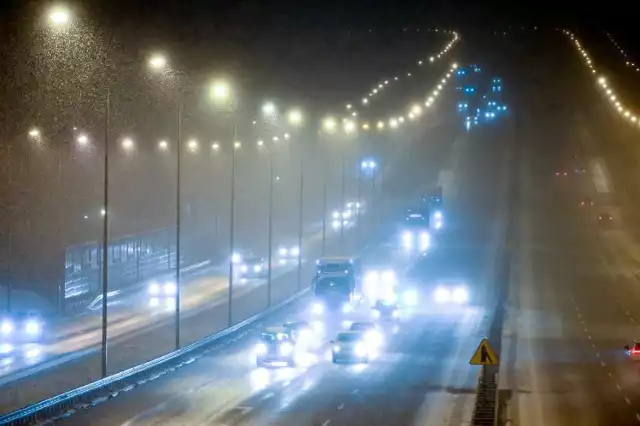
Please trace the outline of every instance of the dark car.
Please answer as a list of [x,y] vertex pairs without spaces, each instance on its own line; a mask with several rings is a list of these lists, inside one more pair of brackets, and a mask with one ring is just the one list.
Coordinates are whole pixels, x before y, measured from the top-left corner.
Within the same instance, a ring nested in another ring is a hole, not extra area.
[[598,223],[602,226],[606,226],[610,225],[613,221],[613,217],[611,214],[607,213],[601,213],[598,217]]

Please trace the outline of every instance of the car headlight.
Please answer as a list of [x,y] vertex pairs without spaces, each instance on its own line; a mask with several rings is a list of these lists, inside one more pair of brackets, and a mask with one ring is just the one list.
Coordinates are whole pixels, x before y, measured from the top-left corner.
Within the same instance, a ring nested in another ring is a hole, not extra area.
[[381,281],[385,284],[395,284],[396,280],[396,276],[393,270],[385,270],[381,275]]
[[286,248],[282,247],[278,250],[280,256],[286,256],[288,252]]
[[378,319],[379,318],[381,314],[379,310],[374,309],[373,311],[372,309],[372,316],[376,319]]
[[359,343],[355,345],[354,351],[355,355],[359,357],[363,357],[367,355],[368,352],[367,351],[366,345],[362,344],[364,343]]
[[241,272],[245,273],[248,272],[248,266],[246,265],[242,265],[241,268]]
[[403,244],[406,246],[411,246],[413,243],[413,235],[411,232],[405,231],[402,236]]
[[334,220],[332,223],[333,228],[339,228],[340,226],[340,221],[338,220]]
[[232,262],[232,263],[236,264],[241,262],[242,260],[242,256],[238,253],[233,253],[231,258]]
[[350,304],[346,303],[342,305],[342,313],[349,313],[353,311],[353,307]]
[[446,288],[442,287],[438,287],[435,291],[434,296],[436,303],[446,303],[450,302],[451,298],[451,292]]
[[256,272],[261,272],[262,268],[262,266],[260,265],[254,265],[253,269],[255,273]]
[[348,211],[343,212],[342,216],[345,220],[346,219],[350,218],[351,214],[351,211],[347,210]]
[[441,211],[436,211],[434,214],[434,218],[437,219],[442,219],[443,216]]
[[314,303],[311,308],[312,313],[315,314],[322,314],[324,311],[324,305],[320,303]]
[[153,296],[158,295],[160,292],[160,288],[159,284],[154,282],[155,283],[151,283],[148,288],[148,293]]
[[165,295],[172,296],[176,294],[177,292],[177,287],[175,283],[173,282],[168,282],[164,284],[163,290]]
[[371,271],[366,274],[365,279],[365,283],[368,285],[374,285],[378,282],[379,278],[379,273],[376,271]]
[[4,320],[0,325],[0,331],[3,335],[7,335],[12,333],[14,326],[12,322],[8,320]]
[[289,255],[292,257],[298,257],[300,254],[300,248],[297,246],[290,248]]
[[366,339],[368,343],[374,346],[379,346],[382,342],[382,334],[378,331],[372,330],[366,333]]
[[284,356],[288,356],[292,353],[294,348],[292,344],[289,342],[285,342],[280,345],[279,350],[280,355]]
[[336,211],[335,210],[332,214],[332,217],[335,219],[339,219],[340,217],[340,213]]
[[417,298],[418,300],[417,292],[414,290],[408,290],[403,293],[403,298],[404,304],[409,306],[413,306],[417,305]]
[[339,345],[334,345],[333,347],[333,351],[336,352],[340,352],[341,348]]
[[268,349],[265,343],[258,343],[255,348],[254,351],[256,355],[263,355],[267,353]]
[[459,287],[453,290],[452,299],[454,303],[462,304],[467,302],[469,298],[469,295],[467,289],[463,287]]
[[31,335],[40,333],[41,331],[41,327],[40,323],[34,320],[30,320],[26,322],[25,327],[25,331],[27,334],[31,334]]

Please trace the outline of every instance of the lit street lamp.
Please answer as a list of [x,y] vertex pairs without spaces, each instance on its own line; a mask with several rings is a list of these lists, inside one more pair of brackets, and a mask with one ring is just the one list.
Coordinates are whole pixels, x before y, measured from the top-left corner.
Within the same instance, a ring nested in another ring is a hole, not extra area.
[[51,9],[48,16],[48,19],[51,25],[55,27],[59,27],[66,26],[70,22],[71,18],[71,14],[69,10],[61,6],[56,6]]

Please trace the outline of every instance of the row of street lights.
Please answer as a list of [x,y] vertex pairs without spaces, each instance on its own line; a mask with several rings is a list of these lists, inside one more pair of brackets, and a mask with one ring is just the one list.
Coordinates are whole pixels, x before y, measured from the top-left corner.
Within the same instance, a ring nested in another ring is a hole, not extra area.
[[[102,249],[102,375],[107,376],[107,312],[108,272],[109,202],[110,117],[111,91],[106,86],[105,113],[104,185],[102,214],[103,222]],[[217,79],[208,86],[208,95],[213,104],[231,115],[232,134],[231,167],[229,253],[233,254],[235,250],[234,228],[236,187],[236,152],[242,145],[237,136],[237,118],[239,107],[232,85],[226,80]],[[177,292],[175,300],[175,347],[180,348],[180,258],[181,196],[180,188],[182,153],[183,98],[179,95],[176,107],[177,116],[176,183],[176,267],[175,271]],[[327,116],[321,120],[317,136],[330,137],[340,135],[355,137],[360,129],[364,131],[395,129],[405,122],[405,116],[392,117],[387,121],[381,120],[374,124],[366,123],[358,124],[356,111],[351,111],[350,116],[340,119],[333,116]],[[274,180],[273,147],[280,139],[280,135],[273,135],[270,144],[259,138],[256,143],[259,148],[268,148],[269,160],[269,196],[268,263],[268,302],[271,303],[271,276],[273,236],[273,188]],[[155,53],[147,59],[148,69],[162,76],[173,76],[176,72],[170,68],[168,57]],[[52,27],[59,28],[71,25],[73,18],[70,10],[60,7],[54,7],[47,16]],[[302,252],[302,232],[304,177],[304,155],[300,155],[298,246]],[[293,108],[286,113],[286,126],[294,129],[301,127],[306,119],[301,109]],[[232,325],[232,309],[234,265],[230,255],[228,285],[228,326]],[[324,166],[323,197],[322,246],[324,252],[326,241],[327,184],[326,167]],[[277,106],[272,102],[265,102],[261,109],[263,117],[273,123],[277,113]],[[360,173],[367,171],[372,172],[379,166],[372,160],[366,160],[360,165],[358,177],[358,198],[360,194]],[[345,206],[345,153],[342,149],[341,164],[341,205]],[[125,152],[135,149],[135,141],[129,136],[120,139],[120,146]],[[454,37],[436,57],[439,58],[452,48],[460,37],[454,32]],[[413,120],[422,113],[422,107],[418,105],[412,107],[406,119]],[[197,152],[200,145],[196,139],[189,139],[186,146],[188,152]],[[88,134],[81,133],[75,138],[78,145],[84,146],[90,143]],[[158,149],[163,152],[169,150],[170,145],[167,139],[158,141]],[[34,139],[42,138],[41,129],[33,128],[27,133]],[[298,256],[297,275],[299,287],[301,283],[302,256]],[[340,233],[341,244],[344,240],[344,221],[340,220]],[[215,152],[221,150],[220,142],[212,142],[211,149]],[[431,105],[441,85],[426,102],[425,107]],[[290,133],[283,133],[282,138],[287,141],[291,138]],[[368,96],[373,96],[379,89],[375,89]],[[372,190],[375,182],[372,178]]]

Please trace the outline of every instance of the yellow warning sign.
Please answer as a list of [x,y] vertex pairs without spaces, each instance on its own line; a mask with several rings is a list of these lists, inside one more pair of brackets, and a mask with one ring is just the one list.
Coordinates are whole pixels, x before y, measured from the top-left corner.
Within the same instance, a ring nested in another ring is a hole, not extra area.
[[490,346],[487,339],[485,337],[480,343],[478,347],[472,356],[469,362],[472,365],[498,365],[499,361],[498,356]]

